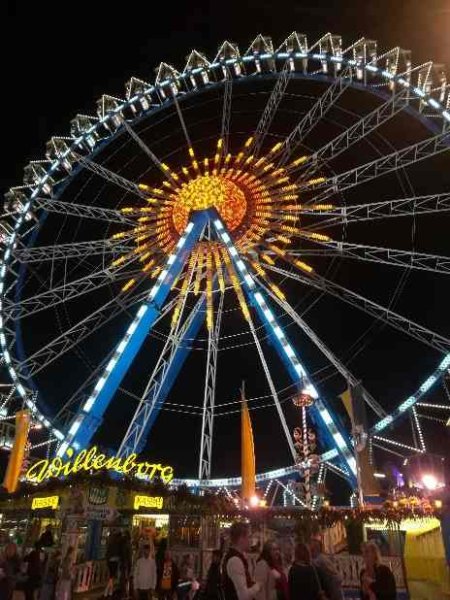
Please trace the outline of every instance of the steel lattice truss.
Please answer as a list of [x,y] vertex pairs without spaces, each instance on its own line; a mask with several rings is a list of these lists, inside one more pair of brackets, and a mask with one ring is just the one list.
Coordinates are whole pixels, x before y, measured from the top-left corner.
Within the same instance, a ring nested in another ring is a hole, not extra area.
[[[421,424],[426,420],[447,422],[435,414],[449,409],[450,404],[423,403],[423,396],[447,374],[450,363],[450,339],[318,273],[308,261],[338,257],[442,276],[449,275],[450,257],[439,254],[353,242],[335,236],[335,231],[353,224],[448,213],[450,205],[448,192],[368,202],[345,202],[349,191],[447,152],[450,142],[450,93],[444,71],[431,63],[413,67],[409,52],[396,48],[380,55],[375,42],[363,38],[344,49],[340,36],[327,34],[311,45],[304,34],[292,33],[275,51],[271,38],[258,35],[243,56],[236,45],[224,41],[212,63],[198,51],[192,51],[182,72],[161,62],[154,84],[133,78],[127,83],[125,100],[106,95],[98,101],[97,116],[79,115],[72,121],[69,137],[54,137],[48,142],[45,161],[32,161],[25,169],[23,185],[7,192],[0,233],[3,255],[0,271],[2,360],[12,382],[0,400],[0,422],[12,419],[8,409],[18,400],[31,409],[36,424],[48,431],[48,437],[34,446],[47,448],[57,444],[60,456],[70,447],[81,448],[89,444],[122,381],[147,338],[164,318],[172,315],[170,330],[119,448],[119,456],[142,450],[159,411],[166,406],[169,392],[190,351],[190,344],[206,320],[208,335],[203,407],[196,412],[202,419],[198,479],[185,480],[186,484],[228,488],[239,485],[240,478],[211,479],[214,420],[223,413],[216,402],[216,376],[223,329],[224,295],[234,293],[256,349],[294,462],[295,449],[256,324],[261,324],[296,387],[313,401],[308,413],[327,449],[320,457],[319,483],[330,470],[356,486],[356,464],[351,440],[306,369],[279,322],[280,315],[287,315],[351,387],[359,386],[364,400],[377,417],[370,433],[370,445],[403,457],[402,451],[427,451]],[[290,279],[340,300],[444,355],[435,370],[415,393],[389,414],[287,300],[281,288],[269,279],[272,274]],[[117,317],[131,314],[131,323],[115,348],[51,421],[44,413],[31,380]],[[333,161],[407,111],[433,120],[434,132],[417,142],[390,151],[343,172],[333,173]],[[18,325],[51,308],[59,309],[102,290],[114,290],[112,296],[28,356],[19,353]],[[256,76],[273,78],[275,82],[252,134],[238,153],[231,154],[234,82]],[[199,157],[183,111],[184,97],[215,87],[222,93],[219,139],[213,157]],[[139,120],[164,107],[174,112],[184,139],[187,162],[181,171],[170,168],[140,133]],[[348,92],[355,87],[377,95],[380,104],[317,149],[304,146],[317,125],[331,115]],[[95,151],[120,135],[128,136],[159,174],[154,182],[134,181],[114,171]],[[286,134],[270,148],[266,147],[291,81],[316,78],[326,88]],[[48,214],[117,227],[103,239],[38,245],[34,241]],[[123,193],[127,201],[114,208],[61,200],[63,186],[81,172],[105,183],[113,196]],[[293,488],[280,480],[310,466],[297,464],[258,475],[257,482],[276,481],[276,489],[300,502]],[[410,418],[413,440],[410,446],[381,433],[405,416]],[[23,273],[28,269],[36,287],[27,296]],[[247,218],[246,199],[250,196],[256,208],[251,222]],[[50,269],[49,281],[40,274],[43,265]],[[193,295],[197,297],[193,308],[188,301]]]

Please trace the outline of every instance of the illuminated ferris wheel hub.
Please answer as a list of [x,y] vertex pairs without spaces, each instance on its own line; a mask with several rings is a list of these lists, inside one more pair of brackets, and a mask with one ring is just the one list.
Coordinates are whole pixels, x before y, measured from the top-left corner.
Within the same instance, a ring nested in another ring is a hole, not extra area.
[[[446,160],[450,139],[450,94],[445,72],[432,62],[413,67],[410,52],[397,47],[381,54],[375,41],[361,38],[346,48],[340,36],[328,33],[313,43],[295,31],[276,48],[268,36],[258,35],[245,52],[226,40],[212,61],[192,50],[183,72],[161,62],[153,84],[133,77],[127,84],[125,100],[104,94],[97,104],[97,115],[76,115],[68,137],[53,137],[47,144],[45,161],[32,161],[25,169],[23,184],[6,193],[6,213],[1,224],[2,261],[0,267],[0,346],[12,392],[1,401],[2,416],[25,404],[41,428],[33,447],[61,455],[87,447],[106,422],[110,403],[120,405],[126,430],[117,448],[120,457],[144,450],[160,411],[184,411],[202,419],[197,477],[183,480],[192,487],[235,486],[239,477],[212,478],[213,424],[241,401],[216,400],[216,380],[222,351],[254,352],[267,395],[249,400],[249,410],[272,407],[290,464],[258,475],[258,482],[277,481],[311,471],[313,456],[319,486],[330,471],[344,478],[353,489],[357,483],[354,432],[337,408],[336,396],[346,387],[372,411],[364,438],[371,452],[426,452],[421,411],[447,410],[447,405],[423,403],[423,397],[447,376],[450,365],[450,336],[436,329],[424,302],[409,315],[406,280],[421,293],[420,277],[436,278],[436,291],[450,271],[448,256],[422,251],[404,241],[415,240],[416,222],[425,216],[420,234],[433,219],[439,228],[450,208],[446,163],[433,163],[443,177],[427,177],[415,172],[425,161]],[[396,342],[390,337],[371,353],[371,332],[386,333],[400,336],[399,352],[421,355],[423,348],[432,353],[423,364],[436,364],[433,373],[424,372],[400,402],[393,398],[384,406],[374,398],[384,394],[370,370]],[[206,357],[202,405],[181,405],[169,396],[193,347]],[[391,439],[391,428],[408,421],[414,433],[412,441]],[[271,363],[274,357],[284,366],[283,377]],[[436,304],[446,297],[444,291],[432,295]],[[408,127],[409,145],[398,135]],[[357,362],[362,351],[368,351],[367,360]],[[314,491],[309,489],[308,503],[314,503]],[[53,383],[65,379],[63,391]],[[432,230],[431,244],[440,237]],[[420,178],[420,196],[414,188]]]

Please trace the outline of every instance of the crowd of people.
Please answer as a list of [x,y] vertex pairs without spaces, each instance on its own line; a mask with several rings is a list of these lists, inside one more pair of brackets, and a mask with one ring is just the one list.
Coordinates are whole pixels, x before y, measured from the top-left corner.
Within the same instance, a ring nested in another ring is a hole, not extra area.
[[17,545],[12,542],[7,544],[0,558],[0,600],[11,600],[15,592],[21,592],[23,600],[68,600],[72,597],[71,592],[74,564],[74,549],[70,546],[63,557],[58,549],[54,549],[54,542],[51,529],[49,526],[36,543],[31,551],[21,555]]
[[[321,541],[317,539],[311,539],[309,543],[300,543],[296,545],[292,564],[283,564],[282,555],[277,544],[273,542],[266,543],[257,561],[252,575],[247,557],[250,545],[249,528],[245,523],[236,523],[230,529],[230,547],[222,562],[222,578],[217,578],[217,569],[213,564],[210,569],[214,581],[220,581],[216,594],[210,594],[207,580],[206,589],[207,600],[304,600],[344,600],[344,595],[341,578],[329,556],[323,553]],[[397,596],[395,578],[390,568],[382,564],[378,548],[374,543],[369,542],[363,545],[364,566],[360,574],[361,600],[395,600]]]
[[[250,530],[248,525],[238,521],[229,529],[230,543],[227,552],[214,551],[206,579],[200,583],[197,579],[193,555],[186,554],[178,566],[165,543],[161,543],[156,552],[151,539],[143,539],[138,548],[132,548],[129,534],[117,532],[110,536],[106,552],[108,579],[103,598],[150,600],[155,596],[163,600],[344,600],[342,580],[329,555],[324,554],[320,539],[311,539],[309,543],[297,543],[292,561],[284,560],[278,544],[272,541],[265,543],[253,569],[248,558],[250,547]],[[12,600],[15,591],[20,591],[24,600],[71,600],[74,574],[74,548],[68,548],[64,556],[54,547],[51,531],[47,529],[31,551],[21,558],[15,543],[6,546],[0,560],[0,600]],[[382,564],[378,547],[369,541],[362,548],[364,563],[360,578],[362,600],[393,600],[397,597],[395,579],[390,569]]]

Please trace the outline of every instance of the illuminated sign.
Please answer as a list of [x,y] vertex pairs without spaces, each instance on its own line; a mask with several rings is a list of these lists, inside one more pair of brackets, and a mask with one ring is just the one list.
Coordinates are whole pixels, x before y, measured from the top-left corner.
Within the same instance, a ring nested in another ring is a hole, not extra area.
[[163,497],[157,497],[142,495],[136,495],[134,499],[134,509],[137,510],[141,508],[152,508],[163,509]]
[[51,496],[47,497],[33,498],[32,500],[32,504],[31,506],[32,510],[35,510],[47,508],[57,509],[59,502],[59,496]]
[[132,454],[125,458],[117,457],[110,457],[99,452],[96,446],[83,450],[74,457],[74,451],[70,448],[65,451],[70,460],[65,460],[61,457],[56,457],[51,460],[41,460],[32,465],[26,474],[26,480],[33,483],[39,483],[47,479],[63,477],[83,471],[89,472],[94,471],[107,470],[122,474],[133,475],[150,481],[158,475],[164,483],[169,483],[173,478],[173,467],[137,460],[137,454]]

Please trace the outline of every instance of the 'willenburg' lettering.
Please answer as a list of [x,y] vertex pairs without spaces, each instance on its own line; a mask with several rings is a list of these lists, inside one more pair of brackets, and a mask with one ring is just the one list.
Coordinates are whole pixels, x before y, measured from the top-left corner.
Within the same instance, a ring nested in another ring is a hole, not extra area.
[[105,454],[97,453],[98,449],[94,446],[88,450],[83,450],[72,459],[73,453],[73,449],[68,449],[67,454],[71,459],[66,461],[59,457],[56,457],[51,460],[44,459],[37,462],[29,468],[26,474],[26,480],[35,483],[40,483],[47,479],[65,477],[83,471],[92,471],[107,470],[129,475],[132,474],[138,477],[150,480],[159,475],[163,482],[167,484],[173,479],[173,467],[159,464],[150,463],[145,461],[141,462],[138,461],[138,455],[134,453],[125,458],[115,457],[109,457]]

